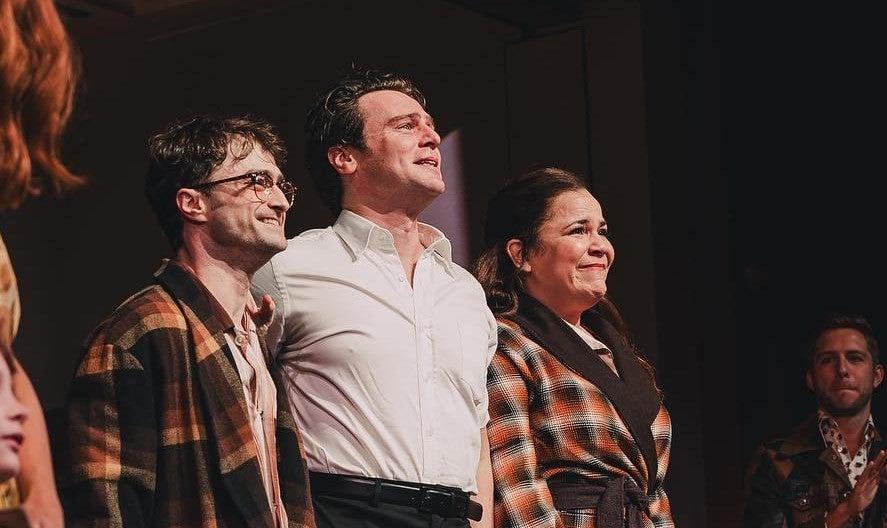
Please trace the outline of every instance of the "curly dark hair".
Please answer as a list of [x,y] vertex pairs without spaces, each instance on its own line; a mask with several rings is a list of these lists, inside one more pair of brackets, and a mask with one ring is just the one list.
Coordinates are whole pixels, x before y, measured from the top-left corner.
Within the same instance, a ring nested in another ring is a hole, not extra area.
[[808,339],[808,359],[811,367],[814,359],[817,343],[824,333],[830,330],[839,329],[850,329],[858,331],[865,339],[867,347],[872,359],[873,366],[880,364],[879,351],[879,347],[871,325],[863,315],[835,312],[831,312],[826,314],[816,322]]
[[[249,116],[225,117],[197,116],[186,120],[175,122],[165,130],[151,137],[148,142],[149,156],[149,166],[145,179],[145,191],[149,202],[163,230],[175,251],[182,246],[183,220],[179,213],[175,199],[178,190],[205,182],[210,176],[226,159],[230,150],[236,160],[245,159],[257,144],[271,154],[279,167],[286,162],[287,151],[275,127],[263,120]],[[238,151],[233,151],[234,143],[239,141]]]
[[305,127],[305,163],[318,193],[323,201],[332,212],[337,214],[341,210],[342,184],[340,175],[330,164],[327,156],[330,148],[337,146],[351,146],[362,150],[366,146],[363,132],[364,119],[359,110],[358,99],[367,93],[384,90],[398,91],[417,101],[425,109],[426,101],[420,90],[407,78],[393,73],[376,70],[353,69],[343,77],[331,88],[320,95],[308,111]]

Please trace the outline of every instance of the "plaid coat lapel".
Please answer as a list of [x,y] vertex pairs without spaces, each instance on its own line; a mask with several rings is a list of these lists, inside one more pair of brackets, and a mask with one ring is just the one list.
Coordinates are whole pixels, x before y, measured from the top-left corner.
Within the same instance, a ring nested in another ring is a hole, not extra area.
[[198,370],[197,377],[207,413],[207,437],[214,439],[209,444],[217,456],[224,486],[232,502],[247,521],[248,526],[265,527],[274,525],[265,491],[245,399],[231,351],[224,337],[225,328],[215,315],[206,291],[190,274],[179,266],[170,262],[159,271],[156,280],[173,295],[179,304],[187,323]]
[[658,473],[658,459],[650,427],[658,413],[661,405],[649,377],[641,367],[631,351],[622,346],[623,341],[614,328],[594,312],[588,310],[583,316],[583,323],[590,326],[590,330],[610,348],[622,378],[618,377],[564,321],[542,304],[530,296],[521,295],[518,312],[513,318],[527,334],[567,367],[594,384],[604,392],[619,414],[638,446],[647,468],[648,482],[653,483]]
[[[231,350],[224,336],[225,327],[215,314],[205,289],[186,271],[171,261],[158,272],[157,281],[172,293],[179,302],[190,330],[201,389],[207,408],[209,436],[215,439],[215,447],[224,484],[232,500],[251,526],[272,526],[273,521],[265,493],[245,400]],[[313,528],[315,524],[303,444],[287,400],[282,391],[277,391],[278,409],[276,429],[277,459],[281,496],[290,527]],[[266,324],[256,326],[264,358],[269,358],[265,345]],[[268,366],[277,387],[281,386],[278,369]]]

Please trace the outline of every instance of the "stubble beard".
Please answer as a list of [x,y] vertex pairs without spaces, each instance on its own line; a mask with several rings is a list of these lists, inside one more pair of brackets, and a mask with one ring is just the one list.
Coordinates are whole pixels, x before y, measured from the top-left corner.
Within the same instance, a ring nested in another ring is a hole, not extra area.
[[269,261],[275,255],[286,249],[287,243],[285,235],[281,235],[279,239],[276,235],[265,232],[260,228],[254,229],[246,236],[235,229],[220,229],[212,234],[217,244],[215,252],[215,256],[226,262],[233,267],[252,273]]
[[820,406],[831,416],[836,417],[847,417],[857,415],[864,410],[871,400],[872,392],[866,392],[858,396],[854,401],[849,404],[841,404],[834,401],[827,395],[820,395],[818,398]]

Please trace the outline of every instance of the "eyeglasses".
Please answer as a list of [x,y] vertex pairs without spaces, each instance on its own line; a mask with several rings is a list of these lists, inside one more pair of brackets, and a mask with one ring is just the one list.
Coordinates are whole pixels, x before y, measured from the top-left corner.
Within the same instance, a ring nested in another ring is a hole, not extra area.
[[282,177],[276,183],[273,177],[267,172],[262,171],[258,171],[197,185],[190,187],[196,190],[202,190],[207,189],[219,184],[247,179],[251,179],[253,185],[253,189],[258,199],[264,202],[270,199],[275,186],[279,187],[288,202],[288,206],[292,207],[297,189],[297,188],[292,182]]

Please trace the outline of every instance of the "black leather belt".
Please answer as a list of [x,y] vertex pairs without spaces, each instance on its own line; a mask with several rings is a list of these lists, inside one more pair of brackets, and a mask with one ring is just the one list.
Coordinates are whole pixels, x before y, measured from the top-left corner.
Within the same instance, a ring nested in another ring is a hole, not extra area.
[[443,517],[465,518],[478,521],[482,518],[483,510],[482,505],[470,499],[469,494],[457,488],[450,487],[346,475],[310,472],[310,481],[312,494],[326,495],[368,501],[371,505],[380,502],[416,508],[420,512],[436,514]]

